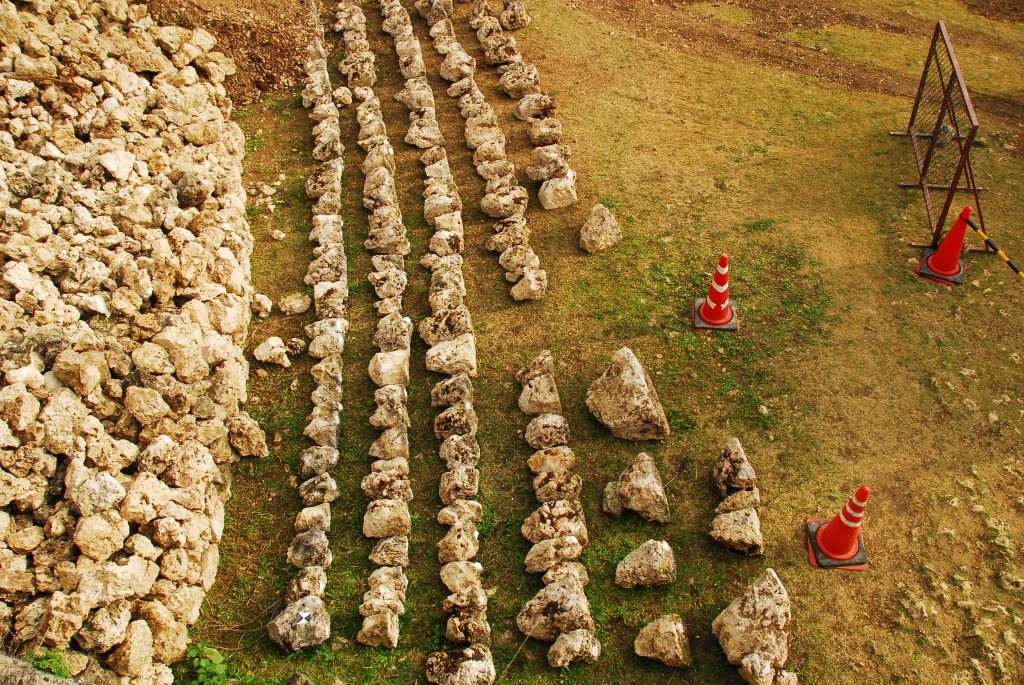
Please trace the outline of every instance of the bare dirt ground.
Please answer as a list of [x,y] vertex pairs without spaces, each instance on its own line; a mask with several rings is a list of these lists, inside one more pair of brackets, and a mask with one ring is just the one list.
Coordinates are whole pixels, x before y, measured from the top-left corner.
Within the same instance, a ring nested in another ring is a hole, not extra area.
[[[423,43],[447,145],[467,210],[467,281],[482,364],[478,386],[488,522],[480,558],[498,591],[492,601],[495,661],[509,683],[739,683],[708,629],[712,618],[768,564],[776,569],[793,596],[795,637],[790,665],[805,683],[983,684],[1024,682],[1024,499],[1024,309],[1024,285],[992,256],[970,255],[965,286],[945,289],[912,274],[919,252],[908,245],[926,234],[921,195],[896,187],[914,168],[906,145],[886,133],[906,125],[919,66],[892,56],[925,51],[936,19],[945,18],[964,51],[965,74],[984,67],[995,76],[974,92],[986,144],[973,152],[992,235],[1011,256],[1024,261],[1019,219],[1024,211],[1023,102],[1011,88],[1024,80],[1020,51],[1024,35],[1018,3],[881,0],[827,4],[761,0],[714,3],[537,0],[528,4],[535,22],[516,39],[558,101],[582,184],[580,205],[554,213],[530,208],[535,247],[553,279],[543,303],[512,304],[494,256],[482,250],[489,226],[475,209],[483,188],[462,145],[461,122],[436,75],[436,55]],[[267,683],[280,683],[297,668],[325,683],[422,682],[422,660],[438,643],[443,620],[434,556],[437,470],[426,379],[412,388],[414,507],[412,590],[399,651],[368,651],[353,644],[368,547],[357,529],[363,502],[355,476],[346,482],[331,538],[335,559],[327,588],[336,636],[328,646],[284,660],[261,631],[291,573],[282,562],[296,500],[289,481],[305,411],[301,368],[254,378],[250,411],[281,437],[270,460],[237,474],[220,574],[193,638],[210,641]],[[546,667],[544,644],[522,641],[513,617],[540,585],[520,565],[528,547],[517,528],[533,507],[512,373],[543,348],[551,348],[586,487],[583,497],[593,542],[584,559],[594,579],[588,588],[605,651],[601,664],[557,673]],[[661,445],[616,442],[582,406],[587,386],[621,344],[633,347],[655,380],[675,433]],[[730,434],[741,437],[763,481],[766,555],[748,560],[716,547],[705,535],[716,501],[708,470],[719,445]],[[250,138],[252,182],[271,182],[283,171],[289,184],[307,171],[309,124],[287,88],[241,111],[239,121]],[[808,566],[801,531],[804,517],[834,514],[862,481],[874,489],[865,525],[872,565],[864,574],[815,572]],[[305,201],[297,187],[282,190],[279,210],[253,217],[255,286],[273,295],[301,287]],[[600,489],[642,448],[657,457],[673,503],[674,523],[661,528],[600,513]],[[353,327],[346,351],[346,465],[363,474],[371,389],[363,371],[369,350],[369,293],[353,288]],[[689,300],[705,289],[714,258],[729,251],[743,328],[736,336],[699,336],[689,329]],[[625,592],[610,583],[616,561],[648,536],[668,539],[681,559],[680,580],[666,591]],[[642,625],[668,610],[682,615],[693,632],[695,668],[677,673],[631,654],[632,639]],[[349,120],[345,209],[353,283],[366,275],[358,150]],[[614,205],[627,237],[617,249],[589,258],[575,245],[578,226],[598,199]],[[400,85],[387,40],[374,28],[382,101],[393,139],[403,138],[408,125],[402,108],[389,100]],[[419,172],[406,145],[395,144],[415,256],[430,233],[419,216]],[[481,66],[479,78],[497,108],[517,165],[528,159],[528,143],[491,71]],[[279,65],[283,74],[304,45],[265,46],[264,66],[228,37],[243,76]],[[261,21],[303,14],[300,6],[284,2],[259,9]],[[254,342],[298,328],[274,317],[252,333]],[[409,284],[410,313],[425,313],[423,275]],[[275,40],[294,41],[302,33],[285,19]],[[460,40],[476,50],[458,4]],[[375,4],[366,3],[370,26],[379,20]],[[290,236],[280,243],[267,237],[277,227]],[[842,43],[843,36],[869,36],[872,42]],[[210,14],[236,15],[230,2]]]

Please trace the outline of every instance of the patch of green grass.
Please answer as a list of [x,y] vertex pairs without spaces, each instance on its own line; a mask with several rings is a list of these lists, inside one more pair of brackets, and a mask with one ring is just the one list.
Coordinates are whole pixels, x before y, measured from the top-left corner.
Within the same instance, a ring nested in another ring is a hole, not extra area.
[[785,220],[781,218],[763,218],[741,224],[742,227],[751,232],[761,232],[770,230],[780,224]]
[[44,652],[31,652],[26,655],[25,660],[39,670],[47,672],[60,677],[66,678],[70,676],[68,667],[62,652],[56,649],[50,649]]
[[604,197],[599,200],[599,203],[603,205],[609,209],[615,209],[619,207],[619,203],[616,199],[608,197]]

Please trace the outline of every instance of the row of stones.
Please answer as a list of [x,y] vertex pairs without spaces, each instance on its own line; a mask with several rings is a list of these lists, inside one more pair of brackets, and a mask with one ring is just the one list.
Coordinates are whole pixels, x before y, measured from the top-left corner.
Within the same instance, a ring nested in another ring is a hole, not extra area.
[[580,496],[583,481],[573,470],[576,456],[567,445],[569,437],[568,426],[561,415],[562,409],[554,374],[553,361],[550,351],[545,350],[529,365],[519,371],[515,378],[523,387],[517,404],[526,415],[536,417],[528,425],[525,436],[531,447],[538,450],[526,463],[536,475],[533,482],[535,494],[541,506],[528,517],[521,528],[522,533],[533,545],[526,558],[526,572],[543,573],[544,588],[524,606],[517,619],[518,626],[526,635],[554,643],[548,653],[548,662],[554,669],[567,666],[576,661],[595,662],[601,654],[601,645],[594,633],[594,626],[584,588],[590,582],[586,569],[578,560],[589,543],[589,536]]
[[570,167],[570,148],[558,144],[562,136],[562,123],[555,117],[556,101],[541,91],[537,66],[527,62],[518,50],[515,38],[504,33],[502,22],[492,14],[488,0],[474,0],[469,17],[469,25],[474,30],[489,65],[497,67],[500,85],[507,94],[518,101],[515,111],[517,117],[528,122],[530,140],[535,146],[531,166],[526,170],[530,180],[542,182],[538,195],[541,205],[548,210],[570,206],[578,201],[576,186],[576,172]]
[[414,497],[409,478],[408,430],[410,423],[407,407],[412,320],[402,315],[402,296],[408,283],[404,259],[410,248],[398,200],[394,177],[395,166],[394,153],[378,100],[370,85],[376,83],[376,69],[370,56],[365,14],[355,3],[343,2],[338,5],[335,30],[342,32],[346,52],[341,64],[359,105],[356,114],[359,127],[357,142],[367,152],[361,167],[364,174],[363,205],[370,213],[370,236],[363,246],[372,253],[373,271],[367,276],[379,300],[375,305],[380,316],[372,343],[377,350],[367,367],[371,379],[378,388],[374,394],[376,409],[369,419],[371,425],[383,432],[368,451],[374,459],[370,473],[362,479],[362,490],[370,501],[363,517],[363,533],[367,538],[379,540],[368,558],[378,567],[368,577],[369,588],[359,609],[363,622],[356,641],[372,647],[397,648],[408,583],[404,570],[409,564],[408,541],[411,525],[408,503]]
[[511,296],[518,301],[540,299],[546,292],[548,280],[547,272],[540,268],[540,259],[529,245],[530,233],[525,215],[528,203],[528,190],[518,183],[515,165],[506,156],[506,137],[498,124],[495,112],[474,79],[476,63],[455,37],[452,21],[453,10],[450,0],[420,0],[416,5],[417,10],[428,22],[435,49],[444,59],[439,70],[440,76],[453,84],[447,91],[450,96],[459,99],[460,112],[465,120],[465,137],[467,145],[473,152],[473,162],[479,175],[486,180],[486,192],[479,205],[486,215],[500,220],[493,226],[496,233],[487,243],[488,249],[500,253],[498,262],[506,271],[506,280],[515,284],[511,289]]
[[[381,0],[384,31],[393,36],[406,86],[395,97],[410,109],[410,132],[405,142],[427,150],[419,158],[424,167],[424,217],[435,228],[427,250],[420,263],[431,272],[429,300],[432,314],[419,325],[419,334],[429,346],[425,360],[428,369],[449,376],[434,386],[431,395],[432,406],[444,409],[434,419],[434,433],[442,442],[439,453],[447,468],[440,478],[439,496],[445,506],[437,515],[438,522],[450,528],[437,546],[441,580],[451,593],[443,602],[444,610],[453,615],[447,620],[446,636],[450,641],[464,646],[429,655],[426,666],[427,680],[436,683],[461,682],[492,683],[496,675],[489,647],[492,630],[487,620],[488,592],[482,587],[482,565],[473,561],[479,550],[479,534],[475,525],[482,519],[483,509],[478,501],[480,449],[475,437],[479,423],[473,405],[472,377],[477,373],[475,343],[469,309],[463,304],[466,291],[462,270],[464,238],[461,201],[436,122],[432,90],[422,70],[422,54],[408,13],[398,0]],[[431,121],[435,125],[425,129],[422,121]]]
[[319,37],[307,47],[306,79],[302,97],[304,107],[313,108],[310,116],[316,123],[313,157],[323,164],[307,181],[307,195],[315,201],[310,240],[317,244],[303,282],[313,287],[316,321],[305,328],[305,333],[311,340],[307,353],[320,360],[311,370],[315,385],[311,398],[313,407],[304,434],[316,444],[300,453],[298,474],[302,481],[298,489],[304,508],[297,514],[294,524],[295,536],[287,551],[287,561],[299,569],[285,593],[283,610],[267,625],[269,638],[286,649],[295,650],[323,643],[330,635],[329,613],[323,599],[326,588],[326,570],[333,561],[327,536],[331,525],[331,504],[339,495],[338,487],[330,472],[339,461],[338,434],[343,394],[343,361],[341,356],[349,323],[347,317],[348,276],[344,247],[343,223],[333,198],[340,198],[343,165],[339,110],[332,92],[326,57]]
[[91,682],[172,683],[170,664],[183,655],[201,603],[216,578],[230,463],[242,456],[268,456],[264,434],[239,407],[246,398],[247,363],[242,351],[250,315],[249,258],[253,243],[245,218],[246,196],[241,182],[244,135],[228,118],[232,109],[222,82],[235,66],[217,51],[209,32],[155,24],[142,5],[58,1],[17,6],[1,2],[0,80],[0,366],[5,382],[0,394],[0,638],[28,648],[40,645],[63,649],[70,672]]

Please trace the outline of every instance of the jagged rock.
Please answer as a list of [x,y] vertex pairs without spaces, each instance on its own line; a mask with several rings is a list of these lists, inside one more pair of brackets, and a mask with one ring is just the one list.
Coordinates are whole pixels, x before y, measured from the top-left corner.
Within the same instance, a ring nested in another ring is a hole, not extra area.
[[626,346],[614,353],[609,369],[591,384],[586,397],[587,405],[593,415],[617,437],[628,440],[648,440],[661,439],[669,436],[670,430],[666,415],[650,378],[632,351]]
[[321,597],[309,595],[289,604],[268,624],[267,628],[270,639],[286,650],[295,651],[306,647],[315,646],[327,641],[330,636],[330,617]]
[[545,471],[538,474],[533,480],[534,493],[537,500],[543,503],[566,499],[578,499],[582,488],[582,477],[575,473],[567,471]]
[[463,500],[475,497],[479,490],[480,471],[474,467],[460,467],[447,471],[441,476],[439,488],[440,499],[447,505],[458,500]]
[[553,210],[570,206],[578,201],[576,186],[576,173],[570,169],[566,176],[553,178],[544,181],[538,193],[538,198],[544,210]]
[[481,198],[480,207],[484,214],[491,217],[501,219],[525,213],[528,202],[528,191],[520,185],[501,187]]
[[406,476],[408,474],[395,470],[387,471],[374,471],[363,478],[361,482],[361,488],[368,499],[400,499],[408,502],[414,498],[410,482]]
[[504,3],[504,10],[500,16],[500,23],[503,28],[507,30],[516,30],[524,28],[530,24],[532,20],[521,0],[506,0]]
[[531,143],[536,146],[545,146],[559,143],[563,134],[563,127],[561,121],[553,117],[539,119],[531,119],[529,126],[528,133]]
[[407,503],[403,500],[398,499],[372,500],[367,506],[363,521],[363,533],[366,538],[384,538],[402,535],[408,535],[411,529],[411,520]]
[[589,575],[584,565],[579,562],[572,561],[560,563],[547,570],[542,577],[542,582],[546,585],[564,580],[578,584],[582,587],[586,587],[589,583]]
[[321,530],[313,529],[296,535],[289,547],[287,554],[287,562],[300,569],[312,566],[329,567],[332,561],[332,554],[329,548],[329,543],[325,533]]
[[426,368],[431,371],[437,372],[452,376],[459,373],[465,373],[471,377],[475,377],[477,372],[476,349],[475,338],[472,333],[466,333],[452,340],[441,342],[428,349],[426,356]]
[[475,643],[487,645],[491,644],[491,627],[487,620],[485,611],[472,612],[466,611],[462,611],[448,618],[446,625],[446,637],[449,641],[459,644],[471,644]]
[[561,414],[562,408],[555,379],[553,374],[546,374],[531,379],[524,385],[518,400],[519,407],[523,413],[533,416],[544,414]]
[[763,540],[760,528],[760,521],[757,511],[751,508],[727,512],[717,515],[711,523],[710,534],[715,541],[727,547],[741,551],[748,554],[761,554],[763,549]]
[[769,567],[743,594],[732,602],[712,623],[713,634],[718,638],[729,662],[739,666],[748,654],[759,653],[776,669],[782,669],[788,659],[788,650],[792,639],[791,628],[792,617],[788,593],[774,570]]
[[549,664],[552,668],[562,668],[568,666],[577,661],[581,661],[585,663],[595,663],[601,656],[601,644],[592,631],[585,629],[578,629],[573,631],[566,632],[559,635],[549,650],[547,657]]
[[337,449],[332,447],[317,446],[304,449],[300,454],[298,469],[300,479],[307,480],[327,473],[336,466],[339,458],[339,453]]
[[749,490],[739,490],[727,496],[715,509],[715,514],[722,514],[733,511],[738,511],[744,509],[753,509],[759,512],[761,503],[759,490],[756,487]]
[[611,481],[606,486],[602,495],[602,511],[616,517],[621,516],[624,511],[622,502],[618,495],[618,481]]
[[542,540],[536,543],[527,554],[525,562],[525,568],[528,573],[542,573],[556,565],[568,561],[578,559],[583,551],[583,547],[575,536],[565,536]]
[[409,567],[409,544],[408,539],[405,535],[383,538],[375,546],[369,556],[369,561],[375,565],[386,566]]
[[526,462],[533,473],[538,474],[546,472],[564,472],[571,471],[576,462],[575,454],[568,446],[556,446],[551,448],[536,451]]
[[582,249],[592,254],[606,249],[613,246],[622,240],[622,232],[614,215],[609,208],[601,204],[596,204],[592,209],[590,215],[580,230],[580,245]]
[[561,499],[544,503],[527,518],[521,528],[522,535],[533,544],[546,540],[566,536],[574,536],[583,547],[590,543],[582,504],[579,500]]
[[75,640],[81,648],[89,652],[104,653],[124,641],[126,632],[131,619],[131,602],[127,600],[117,600],[95,611],[89,618],[75,636]]
[[755,490],[757,486],[757,477],[738,438],[733,437],[727,440],[715,462],[713,469],[713,476],[722,496],[725,497],[735,492],[745,490]]
[[299,488],[299,494],[305,506],[314,506],[325,502],[329,503],[337,499],[340,493],[336,482],[327,472],[303,482]]
[[590,607],[582,586],[569,578],[550,584],[541,589],[533,598],[526,603],[518,615],[516,621],[519,630],[529,637],[545,641],[554,641],[560,634],[580,629],[594,631],[594,624],[590,612]]
[[483,509],[481,504],[474,500],[454,500],[449,504],[438,512],[437,519],[438,523],[448,526],[456,526],[465,523],[476,523],[481,521],[483,516]]
[[478,427],[478,419],[474,409],[470,402],[464,400],[449,407],[435,417],[434,422],[434,430],[436,438],[443,440],[450,436],[457,435],[467,435],[472,436],[476,434]]
[[483,568],[479,563],[467,561],[450,562],[441,567],[440,574],[441,580],[451,593],[462,593],[481,586],[481,576]]
[[258,346],[253,351],[253,356],[259,361],[279,365],[285,368],[289,368],[291,364],[286,346],[281,338],[272,336]]
[[489,648],[482,644],[473,644],[468,647],[453,648],[443,652],[435,652],[429,655],[426,662],[426,677],[429,682],[438,685],[491,685],[497,676]]
[[463,401],[473,403],[473,390],[472,381],[466,373],[459,373],[436,384],[431,393],[431,402],[433,407],[449,407]]
[[301,533],[313,530],[319,530],[325,532],[330,532],[331,520],[331,515],[330,504],[325,502],[314,506],[303,508],[296,517],[294,524],[294,528],[297,533]]
[[680,616],[673,614],[667,614],[654,621],[641,629],[634,642],[634,650],[638,656],[654,659],[674,668],[688,668],[692,666],[692,658],[688,634]]
[[269,456],[269,449],[266,443],[266,434],[259,426],[257,422],[245,412],[239,412],[225,422],[225,426],[228,430],[230,444],[243,456],[250,457],[265,458]]
[[277,305],[278,310],[287,315],[301,314],[307,312],[312,304],[312,300],[307,296],[300,293],[293,293],[285,296],[278,300]]
[[379,386],[394,385],[407,386],[409,381],[409,364],[410,352],[407,348],[388,352],[379,352],[374,355],[369,366],[369,374],[373,382]]
[[534,449],[541,450],[569,444],[569,430],[568,423],[563,416],[556,414],[544,414],[535,418],[528,424],[525,434],[526,442]]
[[363,620],[361,628],[356,637],[359,643],[372,647],[397,648],[399,639],[400,621],[398,614],[386,608],[384,611],[366,616]]
[[400,425],[384,431],[371,445],[369,452],[369,456],[380,459],[409,458],[409,450],[408,433],[406,425]]
[[545,295],[548,283],[547,272],[542,269],[529,267],[524,269],[522,277],[510,291],[511,296],[517,301],[532,300],[536,300],[540,299]]
[[124,639],[107,659],[107,665],[120,675],[135,678],[139,678],[145,675],[147,667],[150,667],[154,656],[153,635],[149,624],[143,620],[129,622]]
[[479,533],[474,525],[470,521],[451,526],[443,539],[437,543],[439,563],[444,564],[457,561],[468,561],[474,558],[479,549]]
[[646,453],[640,453],[627,466],[616,483],[606,487],[603,505],[607,504],[605,512],[618,516],[623,508],[635,511],[647,520],[663,523],[667,523],[671,520],[668,500],[654,459]]
[[616,566],[615,583],[621,587],[627,588],[640,587],[650,587],[670,584],[675,581],[677,572],[676,562],[674,552],[668,543],[664,541],[649,540],[630,553]]

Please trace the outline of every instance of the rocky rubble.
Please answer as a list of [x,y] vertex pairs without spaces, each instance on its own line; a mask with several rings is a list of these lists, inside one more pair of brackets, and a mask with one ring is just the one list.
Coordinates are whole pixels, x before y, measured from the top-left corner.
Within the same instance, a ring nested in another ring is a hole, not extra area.
[[[460,111],[465,121],[465,136],[467,145],[473,152],[473,162],[479,175],[486,181],[486,193],[481,200],[481,209],[486,215],[499,220],[494,225],[495,235],[486,243],[489,250],[499,253],[499,264],[506,270],[506,280],[515,284],[509,292],[516,301],[541,299],[547,290],[548,275],[540,266],[540,259],[529,245],[530,235],[526,215],[528,192],[518,181],[515,166],[505,153],[506,138],[499,125],[495,112],[474,79],[476,62],[456,39],[452,22],[453,12],[450,0],[419,0],[415,7],[429,25],[435,49],[444,59],[440,71],[441,77],[452,84],[448,89],[449,97],[458,98]],[[414,92],[407,83],[406,91]],[[447,173],[446,160],[442,169]]]
[[[363,520],[363,535],[379,541],[368,558],[378,566],[369,577],[369,586],[359,610],[364,619],[356,640],[371,647],[397,648],[400,635],[400,618],[405,612],[404,604],[409,582],[403,570],[409,565],[408,542],[411,524],[408,502],[414,498],[409,477],[408,408],[409,363],[413,321],[402,315],[402,296],[408,282],[404,257],[410,250],[394,179],[394,151],[382,116],[380,104],[372,88],[377,78],[372,53],[368,49],[365,14],[355,3],[342,2],[338,5],[336,31],[342,32],[346,53],[340,65],[355,98],[361,101],[355,112],[359,126],[358,143],[366,153],[361,167],[364,174],[363,204],[370,213],[370,234],[363,246],[373,254],[368,279],[378,298],[376,307],[380,316],[372,342],[377,350],[367,367],[371,379],[378,388],[374,394],[376,409],[368,421],[382,433],[369,450],[375,461],[360,485],[369,501]],[[399,51],[403,72],[423,72],[417,46],[411,53]]]
[[144,6],[121,3],[81,4],[60,0],[31,4],[2,3],[3,39],[0,49],[0,333],[0,540],[0,633],[21,646],[65,649],[74,674],[126,683],[171,684],[170,664],[183,656],[202,601],[216,578],[231,463],[243,456],[267,456],[263,431],[239,408],[246,399],[247,362],[243,354],[252,296],[248,273],[252,239],[245,217],[246,195],[241,182],[244,136],[231,117],[223,80],[235,71],[207,31],[156,25]]
[[760,526],[760,496],[756,475],[738,438],[733,437],[726,441],[713,467],[713,475],[723,499],[715,511],[716,515],[710,526],[710,537],[724,546],[750,554],[763,554],[763,539]]
[[[549,664],[556,669],[578,661],[594,663],[600,656],[601,646],[594,633],[594,626],[584,588],[589,580],[586,569],[578,560],[590,540],[582,504],[579,498],[583,480],[572,471],[576,457],[567,445],[569,436],[566,420],[555,412],[561,411],[551,352],[545,349],[528,365],[517,372],[516,379],[522,387],[518,404],[524,413],[535,417],[523,437],[538,451],[527,461],[530,468],[535,474],[534,489],[541,506],[522,524],[521,532],[533,545],[526,558],[526,572],[543,574],[544,588],[524,606],[517,618],[517,625],[527,636],[554,642],[548,653]],[[538,425],[557,428],[550,430],[536,429]]]
[[[348,325],[346,304],[348,293],[347,266],[344,251],[343,226],[336,200],[332,206],[330,198],[340,197],[343,168],[338,109],[334,104],[326,57],[321,40],[324,31],[317,26],[319,37],[306,49],[306,80],[302,95],[303,105],[311,109],[310,118],[316,122],[313,157],[322,164],[305,183],[308,197],[318,200],[313,211],[311,241],[317,244],[304,281],[313,288],[316,321],[304,330],[311,341],[307,351],[320,360],[311,370],[316,388],[311,397],[313,405],[304,433],[315,445],[300,453],[299,474],[302,481],[298,489],[304,506],[293,522],[296,535],[288,550],[288,562],[299,570],[286,592],[284,609],[267,625],[270,638],[286,650],[293,651],[321,644],[330,638],[330,618],[325,604],[326,572],[332,561],[327,535],[331,526],[331,504],[340,494],[331,472],[339,460],[338,431],[342,406],[342,352]],[[311,304],[308,298],[300,294],[283,297],[277,306],[283,313],[307,311]],[[259,347],[269,346],[289,366],[284,343],[278,338],[272,338]],[[253,351],[260,360],[260,347]]]
[[610,365],[606,372],[592,383],[587,392],[586,403],[591,413],[617,437],[628,440],[651,440],[662,439],[670,435],[670,426],[650,377],[630,348],[624,347],[613,354]]
[[504,0],[504,10],[498,18],[494,16],[487,0],[473,0],[469,23],[475,32],[488,64],[497,68],[500,86],[511,97],[518,100],[514,116],[528,123],[530,140],[535,147],[531,166],[526,169],[527,176],[532,180],[541,182],[538,198],[544,209],[552,210],[572,205],[578,201],[575,170],[571,168],[569,147],[558,144],[562,137],[562,124],[555,116],[556,104],[553,98],[543,93],[539,83],[539,72],[535,65],[527,62],[518,50],[515,38],[505,33],[503,29],[519,29],[529,24],[530,18],[520,0]]
[[792,639],[791,623],[792,617],[788,593],[774,570],[769,567],[741,596],[733,601],[712,623],[712,632],[718,638],[730,664],[740,666],[740,676],[751,685],[797,685],[798,680],[796,675],[783,669],[788,659],[788,652]]

